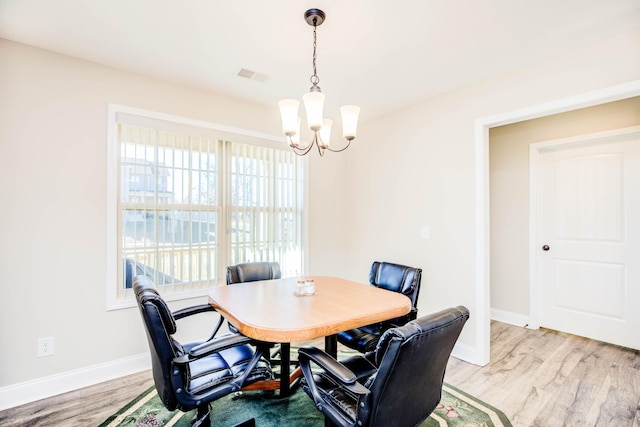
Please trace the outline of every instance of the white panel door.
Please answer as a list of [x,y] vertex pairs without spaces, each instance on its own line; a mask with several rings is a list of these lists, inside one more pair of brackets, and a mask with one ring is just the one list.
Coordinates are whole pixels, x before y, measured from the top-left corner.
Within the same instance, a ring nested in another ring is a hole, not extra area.
[[635,133],[623,138],[616,136],[609,139],[548,147],[541,151],[539,160],[537,264],[539,269],[537,275],[541,301],[540,326],[571,333],[640,350],[640,136]]

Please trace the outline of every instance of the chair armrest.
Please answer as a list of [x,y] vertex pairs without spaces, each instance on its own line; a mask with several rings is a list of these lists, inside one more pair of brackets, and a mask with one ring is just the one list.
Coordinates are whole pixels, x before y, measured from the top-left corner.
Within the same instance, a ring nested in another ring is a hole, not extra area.
[[[304,347],[299,349],[299,363],[304,375],[317,403],[316,396],[317,391],[310,365],[311,360],[318,366],[323,369],[325,373],[354,393],[361,395],[366,395],[371,392],[364,386],[357,382],[357,376],[349,369],[325,352],[315,347]],[[317,397],[320,398],[319,393]]]
[[207,341],[194,347],[186,354],[180,356],[173,359],[173,362],[179,365],[187,364],[193,361],[221,351],[230,348],[250,343],[251,339],[242,335],[236,334],[228,334],[210,341]]
[[303,355],[303,359],[309,359],[314,362],[333,377],[342,383],[351,384],[356,381],[356,375],[350,370],[335,359],[325,352],[315,347],[303,347],[299,349],[299,355]]
[[[209,312],[218,312],[215,308],[209,304],[201,304],[182,308],[172,312],[174,319],[178,320],[197,314]],[[212,340],[216,335],[220,329],[223,324],[225,319],[220,314],[216,325],[213,330],[212,334],[210,336],[207,340],[208,341]]]
[[218,311],[209,304],[200,304],[198,305],[182,308],[172,312],[172,314],[176,320],[177,320],[193,315],[206,312],[214,312]]

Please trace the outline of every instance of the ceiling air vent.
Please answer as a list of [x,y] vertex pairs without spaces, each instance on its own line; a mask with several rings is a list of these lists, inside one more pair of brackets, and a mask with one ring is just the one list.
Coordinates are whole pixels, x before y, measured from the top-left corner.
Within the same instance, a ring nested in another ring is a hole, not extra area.
[[254,71],[243,68],[241,68],[239,72],[238,71],[237,76],[245,78],[250,79],[256,74]]
[[242,68],[235,74],[239,77],[240,77],[260,82],[264,82],[268,80],[268,76],[248,69]]

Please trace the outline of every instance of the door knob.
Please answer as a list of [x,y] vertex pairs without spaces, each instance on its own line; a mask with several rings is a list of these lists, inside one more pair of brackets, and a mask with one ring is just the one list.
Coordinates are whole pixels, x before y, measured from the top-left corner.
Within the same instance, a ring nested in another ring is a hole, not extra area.
[[547,245],[543,245],[542,248],[542,250],[547,251],[551,248]]

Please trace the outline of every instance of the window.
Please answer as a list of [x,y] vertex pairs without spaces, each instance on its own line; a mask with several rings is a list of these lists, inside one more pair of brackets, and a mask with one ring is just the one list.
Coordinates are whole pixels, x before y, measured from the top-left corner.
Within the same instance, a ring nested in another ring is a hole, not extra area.
[[139,274],[149,275],[168,300],[206,294],[206,289],[225,282],[226,266],[243,262],[268,260],[279,261],[284,275],[292,275],[302,271],[303,176],[301,159],[281,144],[277,145],[263,137],[217,129],[214,125],[178,119],[155,118],[152,113],[132,114],[124,107],[113,107],[111,115],[110,190],[112,217],[109,233],[115,235],[110,252],[109,308],[133,306],[132,278]]

